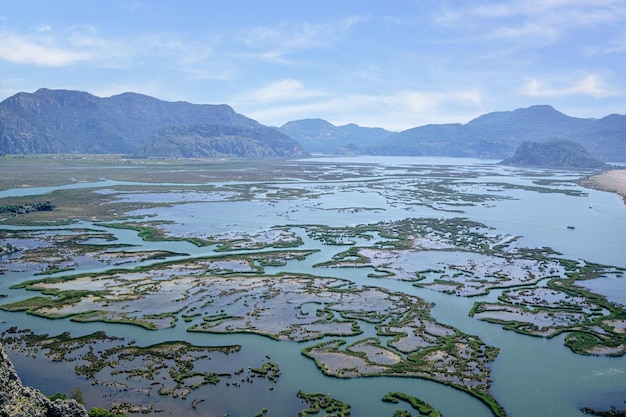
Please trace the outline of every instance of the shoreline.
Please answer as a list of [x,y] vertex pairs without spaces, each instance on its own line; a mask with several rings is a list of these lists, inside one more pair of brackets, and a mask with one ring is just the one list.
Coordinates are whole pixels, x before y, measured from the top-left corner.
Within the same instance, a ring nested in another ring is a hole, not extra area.
[[621,196],[623,200],[624,204],[626,204],[626,169],[613,169],[615,170],[605,171],[599,174],[592,175],[581,179],[577,181],[577,184],[583,187],[600,191],[610,192]]

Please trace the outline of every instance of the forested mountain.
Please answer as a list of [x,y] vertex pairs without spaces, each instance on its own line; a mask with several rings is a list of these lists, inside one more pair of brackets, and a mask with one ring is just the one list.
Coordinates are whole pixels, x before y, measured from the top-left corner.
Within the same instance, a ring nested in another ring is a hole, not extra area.
[[207,125],[172,126],[160,130],[151,139],[137,154],[138,156],[159,157],[207,158],[220,157],[283,157],[304,156],[305,152],[297,142],[269,127],[264,126],[246,127],[227,125],[214,125]]
[[[275,135],[277,142],[285,141],[284,136],[272,129],[266,128],[258,122],[237,113],[228,105],[201,105],[184,102],[169,102],[136,93],[126,93],[106,98],[100,98],[88,93],[76,91],[40,89],[34,93],[19,93],[0,103],[0,153],[102,153],[133,154],[144,148],[156,133],[165,127],[187,126],[199,124],[236,127],[250,134],[262,131],[265,137]],[[299,156],[303,154],[300,144],[292,142],[290,147],[296,152],[292,156]],[[151,148],[156,151],[154,143]]]
[[528,166],[555,168],[597,169],[608,168],[608,165],[596,158],[592,157],[590,153],[581,145],[569,140],[553,140],[544,142],[537,142],[525,141],[519,146],[514,155],[502,161],[501,164],[505,165]]

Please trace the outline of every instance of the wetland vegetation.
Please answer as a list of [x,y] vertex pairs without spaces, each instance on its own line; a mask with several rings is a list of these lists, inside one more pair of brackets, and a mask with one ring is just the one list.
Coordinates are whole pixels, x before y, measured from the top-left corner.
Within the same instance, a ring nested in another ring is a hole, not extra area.
[[[58,156],[15,161],[3,156],[8,176],[0,179],[6,195],[0,194],[0,207],[26,207],[41,196],[51,210],[30,210],[0,218],[0,267],[5,317],[53,319],[52,328],[81,329],[81,325],[100,323],[104,330],[78,337],[66,329],[51,336],[4,322],[3,345],[15,354],[72,364],[77,375],[116,394],[109,407],[113,412],[155,414],[161,411],[214,407],[227,413],[226,405],[204,401],[210,391],[254,386],[256,398],[263,392],[293,390],[288,408],[305,416],[323,409],[329,415],[348,415],[361,405],[335,400],[339,395],[306,393],[297,386],[281,387],[284,364],[275,354],[250,359],[241,352],[247,345],[220,343],[222,337],[246,334],[292,345],[324,375],[341,380],[367,377],[417,379],[450,387],[484,404],[497,417],[511,412],[494,392],[494,372],[501,348],[477,335],[471,327],[441,320],[433,314],[432,294],[476,300],[463,314],[478,324],[485,322],[524,335],[553,339],[563,334],[562,343],[578,355],[621,358],[626,354],[626,300],[587,284],[624,280],[625,265],[610,265],[572,257],[547,244],[532,245],[521,233],[506,232],[498,223],[473,216],[518,201],[520,194],[584,200],[589,195],[564,174],[523,170],[507,177],[503,167],[451,165],[336,163],[331,160],[273,161],[190,161]],[[421,415],[436,416],[448,405],[436,396],[425,400],[409,390],[385,395],[385,404],[407,403]],[[172,335],[152,345],[116,332],[109,324],[128,325]],[[27,172],[16,182],[19,164],[38,166],[39,173]],[[269,403],[254,408],[261,416],[275,412]],[[185,337],[219,341],[208,345],[187,342]],[[388,414],[411,413],[393,405]],[[297,397],[310,407],[301,411]],[[244,339],[253,349],[257,339]]]

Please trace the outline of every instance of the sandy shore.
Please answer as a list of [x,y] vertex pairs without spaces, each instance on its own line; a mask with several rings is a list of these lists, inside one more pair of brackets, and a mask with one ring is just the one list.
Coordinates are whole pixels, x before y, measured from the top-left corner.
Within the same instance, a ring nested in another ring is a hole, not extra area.
[[624,198],[624,202],[626,205],[626,169],[620,169],[618,170],[613,170],[604,172],[600,174],[591,176],[580,180],[578,184],[584,187],[604,191],[615,193],[620,195]]

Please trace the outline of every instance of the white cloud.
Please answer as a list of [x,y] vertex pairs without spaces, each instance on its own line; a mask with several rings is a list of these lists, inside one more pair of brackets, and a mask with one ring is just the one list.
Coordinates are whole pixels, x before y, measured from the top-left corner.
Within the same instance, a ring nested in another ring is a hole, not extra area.
[[95,28],[88,26],[75,26],[58,31],[49,26],[40,26],[25,34],[23,33],[0,32],[0,59],[19,64],[27,64],[46,67],[63,67],[86,62],[91,62],[106,67],[117,66],[126,61],[131,54],[133,48],[125,41],[121,41],[99,37]]
[[46,32],[51,30],[52,29],[50,25],[44,24],[42,24],[35,27],[35,30],[39,32]]
[[241,41],[249,48],[266,51],[260,56],[266,56],[274,59],[296,51],[314,48],[331,44],[341,38],[354,26],[366,20],[366,17],[352,16],[342,20],[321,24],[314,24],[306,22],[281,22],[278,26],[269,27],[265,26],[251,28],[241,36]]
[[472,3],[471,7],[447,10],[443,17],[450,21],[471,17],[485,19],[501,19],[515,17],[524,17],[540,19],[550,18],[569,19],[574,15],[578,18],[572,23],[583,24],[600,20],[614,20],[624,13],[625,7],[623,0],[544,0],[540,1],[532,0],[517,0],[508,2]]
[[511,40],[514,40],[522,38],[528,38],[543,39],[544,42],[549,42],[558,38],[558,32],[555,28],[541,24],[538,22],[529,22],[516,27],[503,27],[497,30],[492,34],[496,38],[503,38]]
[[322,92],[305,88],[301,82],[293,79],[287,79],[275,82],[249,93],[244,96],[235,99],[236,102],[242,102],[249,101],[270,103],[268,102],[303,100],[326,95]]
[[536,40],[543,39],[542,44],[550,43],[560,38],[564,33],[601,25],[626,23],[626,3],[622,0],[515,0],[507,2],[494,2],[488,3],[470,2],[468,7],[452,7],[448,5],[434,20],[448,28],[475,31],[474,35],[465,37],[473,41],[480,40],[486,41],[502,39],[507,40],[522,40],[526,37]]
[[364,126],[382,127],[397,131],[429,123],[445,123],[467,121],[479,114],[482,106],[482,93],[477,90],[469,89],[462,91],[452,91],[439,93],[419,91],[399,91],[389,94],[327,94],[305,102],[264,102],[262,106],[253,102],[242,101],[235,106],[237,110],[265,124],[279,126],[289,121],[310,118],[323,118],[337,125],[355,123]]
[[76,51],[71,49],[59,47],[53,43],[40,40],[34,40],[24,37],[12,34],[2,33],[0,36],[0,59],[15,63],[26,64],[33,64],[41,66],[56,67],[71,65],[78,62],[90,60],[92,57],[90,53],[82,51]]
[[604,81],[598,76],[594,74],[589,74],[568,86],[560,87],[561,88],[549,86],[535,79],[531,79],[522,89],[522,94],[535,97],[555,98],[578,95],[585,95],[597,98],[603,98],[618,95],[618,92],[608,87]]

